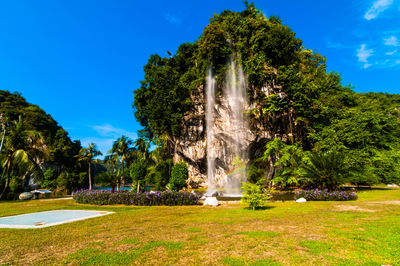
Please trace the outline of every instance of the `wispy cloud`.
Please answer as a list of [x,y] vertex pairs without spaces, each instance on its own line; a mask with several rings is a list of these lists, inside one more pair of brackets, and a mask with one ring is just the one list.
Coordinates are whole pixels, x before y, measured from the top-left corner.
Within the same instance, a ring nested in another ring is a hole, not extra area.
[[168,22],[172,24],[179,25],[181,24],[181,19],[169,13],[166,13],[164,16],[164,17]]
[[100,136],[105,137],[111,137],[116,139],[117,138],[122,136],[123,135],[128,137],[132,139],[136,139],[138,137],[137,136],[136,132],[131,132],[121,128],[117,128],[109,124],[102,124],[104,125],[100,125],[92,126],[92,127]]
[[366,13],[365,12],[364,18],[367,20],[371,20],[375,18],[382,12],[392,5],[393,1],[394,0],[376,0]]
[[375,51],[372,49],[366,49],[366,45],[364,44],[362,44],[360,48],[357,50],[357,54],[358,60],[359,62],[364,63],[363,66],[365,69],[371,66],[371,64],[369,64],[368,59],[373,53]]
[[396,54],[398,50],[397,49],[395,50],[390,52],[386,52],[385,54],[390,56],[395,54],[395,52]]
[[399,41],[396,36],[392,36],[386,39],[384,39],[385,43],[385,45],[392,46],[400,46],[399,43]]
[[105,124],[101,125],[90,126],[99,136],[85,138],[81,139],[82,145],[86,146],[93,142],[97,145],[100,151],[105,155],[111,148],[114,141],[118,138],[124,135],[128,137],[133,140],[134,140],[138,137],[136,132],[131,132],[127,130],[120,128],[115,127],[110,124]]

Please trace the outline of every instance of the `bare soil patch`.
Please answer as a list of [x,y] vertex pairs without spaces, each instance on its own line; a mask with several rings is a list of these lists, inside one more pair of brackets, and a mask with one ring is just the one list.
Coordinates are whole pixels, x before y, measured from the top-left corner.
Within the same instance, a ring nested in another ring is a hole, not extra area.
[[338,205],[336,206],[335,207],[336,211],[351,211],[368,212],[376,212],[376,210],[367,209],[359,207],[360,206],[346,205]]
[[368,203],[371,204],[383,204],[396,205],[400,205],[400,201],[372,201]]

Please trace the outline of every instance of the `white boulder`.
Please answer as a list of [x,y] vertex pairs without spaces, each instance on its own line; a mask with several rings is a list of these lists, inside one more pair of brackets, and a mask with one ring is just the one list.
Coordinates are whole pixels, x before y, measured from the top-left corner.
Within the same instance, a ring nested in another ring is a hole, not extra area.
[[219,205],[219,203],[216,197],[206,197],[205,202],[204,200],[204,205],[207,205],[215,207]]
[[33,193],[27,192],[23,192],[25,193],[21,193],[19,196],[19,199],[22,200],[28,200],[33,198]]
[[308,201],[306,199],[302,197],[302,198],[297,199],[296,202],[299,203],[304,203]]

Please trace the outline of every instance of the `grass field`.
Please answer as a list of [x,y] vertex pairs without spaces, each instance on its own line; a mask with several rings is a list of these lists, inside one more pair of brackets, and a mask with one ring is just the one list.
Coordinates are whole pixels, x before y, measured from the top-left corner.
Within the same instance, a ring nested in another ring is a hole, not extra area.
[[400,189],[375,189],[370,191],[358,192],[359,200],[351,202],[309,202],[301,204],[293,202],[277,202],[269,203],[266,209],[254,211],[246,209],[240,204],[225,204],[217,208],[200,206],[158,207],[96,206],[77,204],[72,200],[38,200],[22,202],[0,202],[0,216],[5,216],[40,211],[60,209],[114,210],[115,214],[41,229],[0,229],[0,264],[140,264],[175,265],[308,265],[355,265],[359,264],[376,265],[400,265]]

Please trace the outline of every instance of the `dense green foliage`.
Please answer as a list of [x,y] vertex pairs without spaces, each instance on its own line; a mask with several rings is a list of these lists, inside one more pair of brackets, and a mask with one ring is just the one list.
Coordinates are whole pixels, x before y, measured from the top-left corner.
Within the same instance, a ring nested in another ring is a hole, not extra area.
[[249,204],[249,208],[253,210],[257,209],[255,208],[260,208],[265,206],[266,201],[272,197],[268,195],[268,191],[261,186],[260,184],[256,184],[248,182],[247,182],[245,183],[244,183],[241,189],[242,189],[244,193],[243,192],[242,202],[247,203]]
[[178,191],[183,188],[186,184],[186,180],[188,179],[188,169],[186,163],[182,162],[178,163],[176,163],[173,167],[171,173],[171,177],[169,181],[170,189]]
[[90,143],[88,147],[80,149],[79,153],[76,156],[78,160],[86,163],[88,168],[89,188],[91,191],[93,182],[92,181],[92,163],[96,161],[95,157],[96,157],[103,154],[97,149],[97,148],[96,144],[92,143]]
[[114,160],[119,160],[121,163],[122,169],[121,167],[120,181],[120,185],[124,187],[125,181],[125,166],[128,160],[128,163],[131,156],[130,156],[133,150],[130,146],[131,146],[132,142],[132,140],[131,140],[125,136],[122,136],[119,138],[114,142],[112,147],[109,152],[109,158],[114,158]]
[[143,138],[137,138],[134,143],[130,138],[123,136],[116,140],[109,152],[105,157],[103,163],[106,169],[98,174],[95,178],[96,184],[104,186],[111,186],[113,192],[115,189],[119,191],[120,187],[124,187],[125,182],[129,183],[140,190],[146,189],[164,190],[169,181],[171,174],[172,161],[167,155],[165,145],[162,141],[158,141],[158,147],[150,152],[150,142]]
[[[6,173],[0,177],[0,189],[5,193],[2,197],[11,199],[16,197],[17,194],[27,189],[31,178],[35,179],[33,183],[39,186],[70,192],[74,189],[87,186],[87,180],[83,177],[81,173],[85,172],[85,166],[78,164],[75,157],[81,148],[80,141],[73,141],[68,137],[68,133],[61,127],[57,123],[51,116],[47,114],[39,107],[29,103],[18,93],[11,93],[7,91],[0,91],[1,136],[5,131],[4,141],[1,152],[2,168]],[[43,177],[43,170],[46,174]],[[8,166],[6,162],[11,162]]]
[[[222,90],[228,61],[232,59],[240,63],[248,78],[249,90],[249,99],[254,108],[247,113],[252,131],[261,133],[261,128],[274,131],[277,121],[288,125],[284,132],[271,132],[286,136],[284,141],[270,139],[266,147],[263,143],[255,153],[260,155],[249,163],[249,180],[256,182],[261,178],[266,177],[265,182],[283,187],[299,186],[327,188],[333,189],[345,183],[352,183],[358,185],[369,185],[381,182],[390,183],[400,183],[400,95],[377,93],[362,94],[356,93],[348,86],[342,86],[340,75],[334,72],[327,72],[326,58],[302,46],[302,41],[295,37],[295,33],[277,17],[267,18],[251,4],[245,3],[246,9],[241,12],[234,12],[227,10],[213,17],[199,39],[193,43],[182,44],[178,49],[176,55],[164,58],[153,54],[144,68],[145,75],[141,87],[134,92],[134,102],[135,116],[144,128],[143,134],[152,141],[162,138],[172,140],[179,135],[183,117],[191,108],[191,95],[196,95],[204,87],[207,70],[210,66],[217,80],[219,90]],[[174,149],[167,145],[167,155]],[[265,94],[266,87],[270,91]]]

